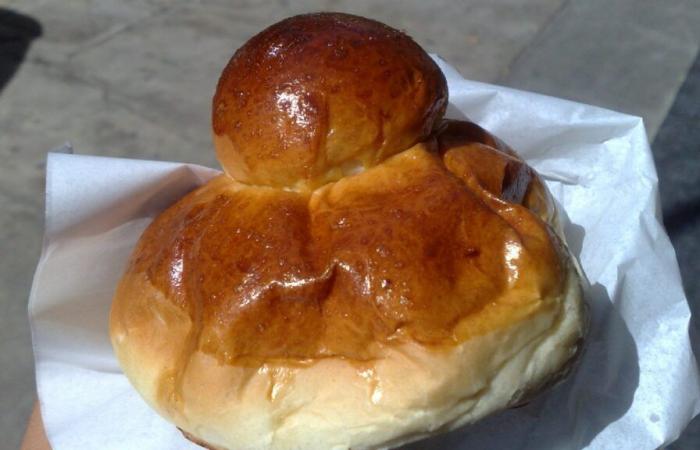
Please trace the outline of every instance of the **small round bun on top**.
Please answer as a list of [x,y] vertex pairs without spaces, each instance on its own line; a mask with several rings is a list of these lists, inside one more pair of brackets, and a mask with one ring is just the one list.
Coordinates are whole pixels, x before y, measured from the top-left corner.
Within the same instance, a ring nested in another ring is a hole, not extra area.
[[217,155],[226,173],[244,183],[303,189],[317,186],[374,165],[426,138],[433,130],[444,113],[447,103],[447,88],[444,76],[432,59],[408,36],[379,22],[346,14],[319,13],[292,17],[273,25],[252,38],[235,53],[221,75],[213,101],[213,131]]
[[474,422],[494,412],[520,404],[568,374],[581,348],[587,319],[577,268],[558,227],[554,203],[538,175],[508,146],[472,122],[443,120],[448,94],[443,75],[426,53],[405,34],[371,20],[345,14],[323,13],[291,17],[263,31],[237,51],[222,74],[213,101],[214,142],[224,173],[184,197],[156,218],[141,237],[115,295],[110,318],[111,341],[126,376],[151,407],[182,430],[187,438],[210,449],[359,449],[390,448]]

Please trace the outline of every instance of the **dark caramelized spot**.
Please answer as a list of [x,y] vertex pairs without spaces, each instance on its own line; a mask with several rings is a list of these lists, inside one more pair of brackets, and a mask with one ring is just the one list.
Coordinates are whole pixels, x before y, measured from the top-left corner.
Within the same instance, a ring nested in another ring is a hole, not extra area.
[[478,184],[482,188],[505,201],[524,205],[546,222],[552,218],[553,208],[543,183],[534,170],[527,165],[508,145],[475,123],[463,121],[445,120],[435,136],[437,150],[442,157],[447,168],[466,183]]

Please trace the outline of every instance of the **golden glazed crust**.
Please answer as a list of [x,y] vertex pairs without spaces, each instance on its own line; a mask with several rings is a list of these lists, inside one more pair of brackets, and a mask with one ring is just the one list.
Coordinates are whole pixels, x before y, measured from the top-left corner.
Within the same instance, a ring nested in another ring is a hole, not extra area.
[[234,55],[221,76],[213,103],[214,141],[224,172],[161,213],[141,236],[115,295],[110,318],[111,341],[125,374],[144,399],[191,440],[212,449],[336,449],[387,448],[476,421],[489,413],[515,405],[565,374],[578,352],[584,331],[585,314],[575,265],[557,229],[554,205],[541,179],[506,145],[472,122],[441,121],[447,99],[445,80],[437,66],[409,37],[378,22],[343,14],[312,14],[287,19],[255,36]]
[[[359,360],[372,359],[376,345],[409,339],[426,345],[449,345],[509,324],[531,308],[548,307],[540,300],[562,290],[565,271],[561,259],[563,253],[549,228],[526,207],[501,199],[506,195],[523,199],[530,181],[506,180],[509,165],[527,168],[522,162],[482,144],[474,143],[432,154],[422,143],[363,173],[327,185],[309,194],[242,185],[221,175],[168,209],[146,230],[135,251],[127,276],[143,276],[195,322],[197,329],[190,338],[199,347],[228,364],[244,359],[315,359],[325,357],[344,357]],[[478,173],[490,166],[488,176]]]
[[242,182],[275,186],[316,186],[362,168],[371,166],[393,154],[406,149],[428,136],[445,111],[447,103],[447,88],[444,76],[432,59],[407,35],[378,22],[353,15],[334,13],[319,13],[292,17],[273,25],[252,38],[234,54],[221,75],[213,101],[213,130],[218,159],[227,173]]
[[[539,179],[513,152],[494,149],[489,135],[472,123],[448,123],[429,145],[419,144],[364,172],[324,186],[308,194],[243,185],[225,176],[217,177],[161,214],[143,234],[116,294],[111,317],[111,331],[115,349],[131,381],[157,411],[212,448],[349,448],[376,448],[421,437],[433,430],[458,426],[521,400],[564,372],[579,349],[584,317],[577,277],[567,252],[548,224],[554,210]],[[315,417],[329,414],[344,418],[337,423],[309,423]],[[507,386],[491,391],[479,391],[498,378]],[[346,422],[367,430],[347,434]],[[464,127],[485,133],[480,137],[464,131]],[[299,430],[321,427],[310,436]],[[370,433],[381,425],[391,429]]]

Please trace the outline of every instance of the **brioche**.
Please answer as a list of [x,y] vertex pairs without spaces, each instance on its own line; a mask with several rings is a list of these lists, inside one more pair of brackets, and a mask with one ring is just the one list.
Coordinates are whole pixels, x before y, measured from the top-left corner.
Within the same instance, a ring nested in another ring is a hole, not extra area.
[[509,147],[473,122],[443,120],[447,99],[445,78],[426,53],[406,35],[372,20],[344,14],[324,13],[292,17],[266,29],[237,51],[221,75],[212,106],[214,142],[224,173],[182,198],[156,218],[140,238],[115,295],[109,323],[113,348],[128,379],[151,407],[182,430],[189,439],[211,449],[343,449],[388,448],[471,423],[491,413],[522,403],[569,372],[582,345],[586,317],[577,268],[558,229],[554,204],[539,176]]

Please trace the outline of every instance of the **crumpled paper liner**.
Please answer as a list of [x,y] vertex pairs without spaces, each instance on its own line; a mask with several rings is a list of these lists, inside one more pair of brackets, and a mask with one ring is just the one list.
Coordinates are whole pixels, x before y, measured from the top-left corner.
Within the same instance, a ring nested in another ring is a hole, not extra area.
[[[467,116],[514,147],[543,177],[563,210],[563,225],[570,248],[578,256],[590,283],[585,293],[591,309],[591,328],[579,368],[562,384],[523,407],[498,413],[472,426],[408,446],[413,449],[517,448],[522,449],[652,449],[673,441],[700,408],[700,382],[688,335],[690,313],[682,287],[674,251],[660,222],[656,172],[641,119],[603,109],[463,79],[455,70],[436,57],[448,80],[451,101],[448,116]],[[108,341],[108,315],[113,293],[134,244],[150,220],[186,193],[219,172],[195,165],[58,154],[49,154],[47,167],[46,226],[43,250],[34,278],[29,309],[35,354],[38,392],[46,432],[54,450],[99,449],[129,450],[198,449],[144,403],[121,372]]]

